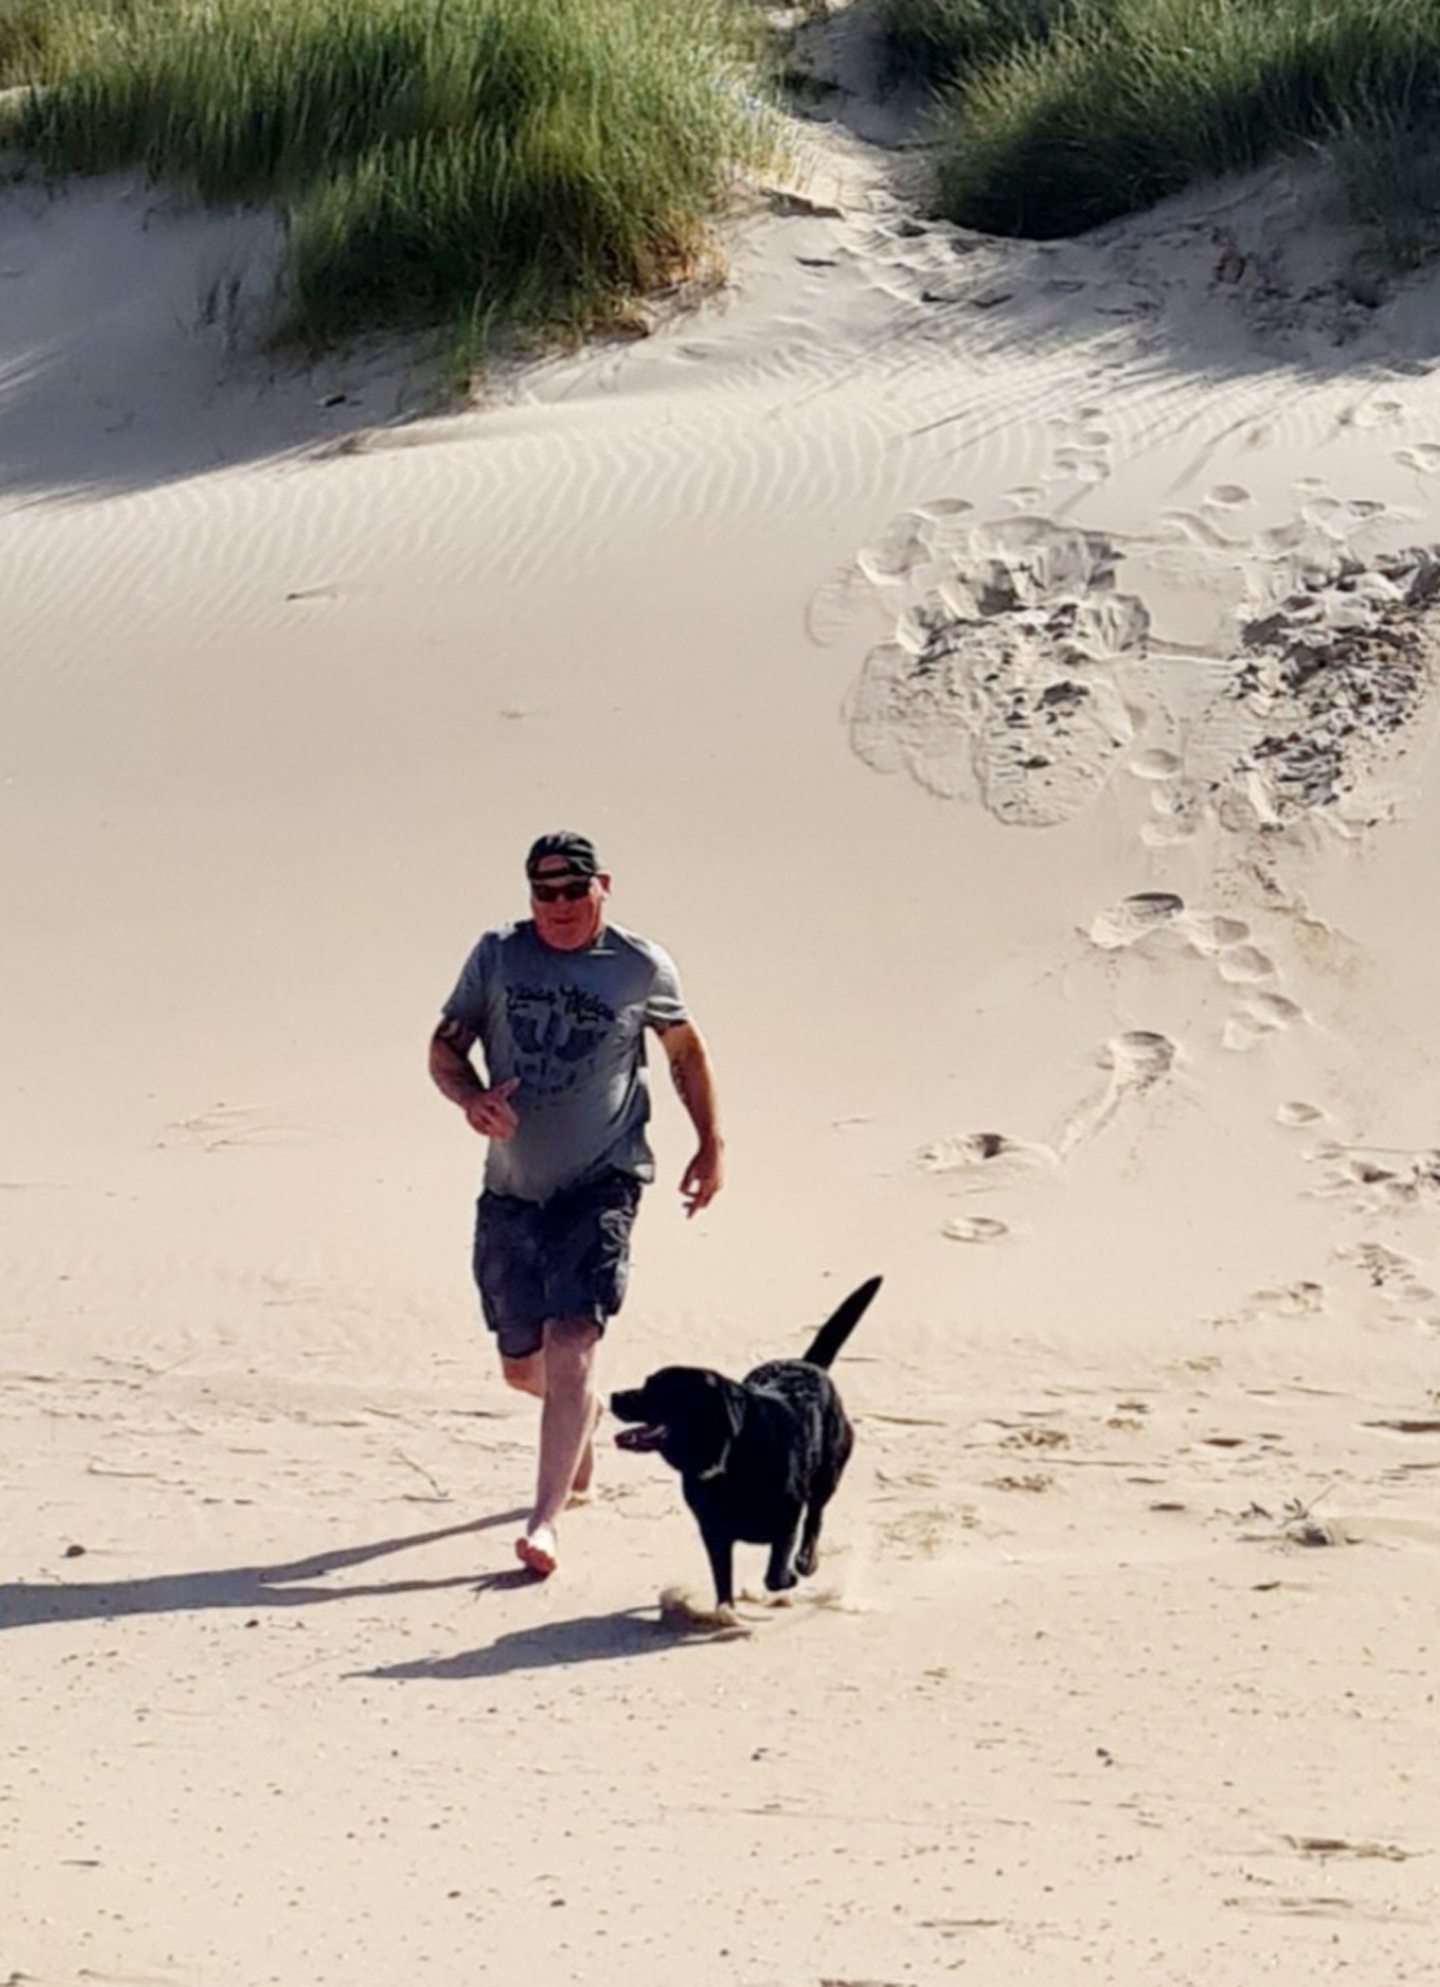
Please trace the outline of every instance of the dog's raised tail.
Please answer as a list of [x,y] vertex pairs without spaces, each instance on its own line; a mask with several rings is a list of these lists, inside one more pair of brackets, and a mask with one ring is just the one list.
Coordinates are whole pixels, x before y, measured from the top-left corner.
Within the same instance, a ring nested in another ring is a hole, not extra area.
[[805,1362],[827,1369],[831,1365],[880,1288],[883,1279],[877,1275],[864,1283],[842,1302],[819,1330],[809,1349],[803,1356]]

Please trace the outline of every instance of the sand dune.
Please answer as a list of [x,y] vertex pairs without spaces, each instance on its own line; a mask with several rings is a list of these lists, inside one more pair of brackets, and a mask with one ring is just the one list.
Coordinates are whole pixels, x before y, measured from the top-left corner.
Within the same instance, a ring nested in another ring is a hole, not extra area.
[[[269,227],[172,211],[125,184],[0,196],[0,550],[8,1060],[3,1178],[6,1667],[11,1769],[0,1834],[13,1879],[1,1955],[17,1979],[234,1986],[512,1979],[728,1983],[1131,1980],[1246,1986],[1263,1970],[1383,1983],[1422,1978],[1437,1909],[1432,1741],[1439,1316],[1432,610],[1440,521],[1433,276],[1365,301],[1316,182],[1288,167],[1066,245],[996,244],[915,217],[888,154],[822,129],[796,185],[737,223],[726,291],[667,312],[653,335],[497,375],[471,412],[434,416],[413,354],[351,354],[309,374],[258,356]],[[705,1599],[699,1542],[659,1464],[607,1452],[597,1504],[568,1520],[562,1574],[537,1588],[512,1570],[534,1428],[491,1371],[472,1319],[466,1232],[479,1148],[424,1082],[424,1037],[475,932],[520,910],[519,855],[532,832],[564,820],[590,828],[618,876],[616,914],[674,950],[721,1072],[733,1179],[704,1222],[685,1224],[671,1193],[689,1149],[672,1099],[659,1105],[662,1182],[642,1217],[632,1298],[605,1351],[608,1385],[681,1357],[732,1370],[796,1349],[848,1280],[883,1271],[886,1290],[838,1370],[862,1438],[814,1588],[783,1609],[748,1600],[741,1637],[689,1631],[661,1593]]]

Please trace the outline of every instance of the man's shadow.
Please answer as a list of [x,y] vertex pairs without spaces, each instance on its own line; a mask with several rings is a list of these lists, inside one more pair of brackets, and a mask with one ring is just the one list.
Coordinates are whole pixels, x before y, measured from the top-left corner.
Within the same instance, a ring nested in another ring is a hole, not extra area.
[[115,1581],[45,1583],[17,1582],[0,1584],[0,1630],[89,1619],[106,1620],[153,1613],[305,1606],[460,1587],[480,1588],[502,1583],[470,1573],[429,1580],[416,1579],[337,1586],[311,1584],[325,1576],[381,1558],[386,1555],[523,1521],[528,1513],[522,1508],[451,1526],[347,1548],[339,1548],[281,1565],[236,1567]]

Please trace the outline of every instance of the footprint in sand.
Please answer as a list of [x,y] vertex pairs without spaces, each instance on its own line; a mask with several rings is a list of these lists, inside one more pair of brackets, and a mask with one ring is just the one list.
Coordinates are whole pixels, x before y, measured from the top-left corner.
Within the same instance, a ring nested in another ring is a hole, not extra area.
[[1196,915],[1187,925],[1187,934],[1197,950],[1207,957],[1217,957],[1230,948],[1238,948],[1250,939],[1250,927],[1245,921],[1226,914]]
[[1217,963],[1220,976],[1229,983],[1240,984],[1253,983],[1273,977],[1277,968],[1268,955],[1252,944],[1242,943],[1225,948],[1221,953]]
[[1346,1196],[1357,1210],[1379,1213],[1396,1211],[1419,1205],[1440,1205],[1440,1151],[1429,1149],[1379,1148],[1347,1145],[1333,1140],[1321,1140],[1306,1157],[1322,1169],[1320,1185],[1311,1190],[1318,1196]]
[[1260,1288],[1253,1292],[1246,1308],[1250,1312],[1270,1316],[1292,1317],[1313,1316],[1324,1311],[1326,1294],[1323,1284],[1312,1279],[1298,1279],[1290,1284]]
[[1049,424],[1055,439],[1052,455],[1054,468],[1062,478],[1096,485],[1108,477],[1112,470],[1113,437],[1104,424],[1104,409],[1092,405],[1079,408],[1074,415],[1055,416]]
[[956,547],[962,546],[971,527],[964,521],[973,515],[974,507],[970,501],[957,497],[927,500],[915,508],[915,513],[922,521],[921,528],[927,549],[932,557],[938,557]]
[[[983,1194],[1012,1187],[1054,1169],[1058,1157],[1049,1147],[1017,1141],[995,1132],[977,1132],[941,1138],[921,1150],[918,1161],[925,1171],[952,1177],[955,1189],[960,1194]],[[1004,1240],[1012,1233],[1010,1223],[991,1215],[956,1216],[943,1223],[940,1233],[948,1240],[975,1245],[991,1244]]]
[[1161,745],[1149,745],[1128,761],[1127,772],[1150,787],[1150,821],[1140,829],[1140,840],[1149,848],[1178,848],[1182,842],[1194,841],[1206,813],[1206,792],[1193,781],[1181,778],[1185,766],[1181,756]]
[[1210,490],[1202,500],[1205,506],[1225,512],[1233,511],[1250,504],[1253,500],[1251,492],[1238,484],[1222,483]]
[[996,1132],[984,1131],[942,1137],[923,1148],[918,1161],[927,1172],[982,1176],[984,1187],[1006,1184],[1054,1167],[1057,1155],[1047,1146],[1016,1141]]
[[1338,1260],[1352,1264],[1362,1272],[1371,1288],[1383,1291],[1405,1303],[1421,1306],[1435,1303],[1436,1293],[1417,1272],[1419,1267],[1414,1259],[1383,1244],[1367,1241],[1337,1248],[1334,1254]]
[[[1247,922],[1222,914],[1199,914],[1188,911],[1182,899],[1174,893],[1153,891],[1134,894],[1093,920],[1086,935],[1100,950],[1117,951],[1143,946],[1161,933],[1172,946],[1178,941],[1193,954],[1212,961],[1221,979],[1230,985],[1251,986],[1276,977],[1275,961],[1252,941]],[[1231,1046],[1251,1046],[1267,1029],[1287,1025],[1301,1010],[1282,996],[1268,994],[1254,995],[1245,1012],[1236,1018],[1237,1041]]]
[[1325,1312],[1327,1297],[1325,1286],[1317,1280],[1300,1278],[1290,1283],[1262,1287],[1254,1290],[1232,1311],[1212,1317],[1209,1322],[1216,1329],[1226,1328],[1259,1329],[1278,1321],[1318,1316]]
[[1421,443],[1395,450],[1392,459],[1402,466],[1420,474],[1433,474],[1440,470],[1440,445]]
[[1177,1045],[1168,1037],[1156,1031],[1134,1030],[1117,1035],[1101,1046],[1095,1060],[1107,1075],[1102,1089],[1070,1113],[1059,1140],[1061,1154],[1068,1154],[1076,1145],[1104,1130],[1124,1106],[1152,1090],[1171,1073],[1177,1056]]
[[1112,587],[1119,549],[1102,537],[1031,515],[960,527],[945,546],[911,514],[860,566],[885,588],[904,579],[893,638],[872,649],[845,703],[852,748],[865,763],[882,772],[906,771],[927,790],[946,798],[973,796],[1006,825],[1042,827],[1072,819],[1095,799],[1133,735],[1134,722],[1114,670],[1142,658],[1149,623],[1144,604]]
[[857,553],[856,565],[862,575],[874,585],[901,584],[918,566],[929,562],[930,551],[925,531],[925,518],[913,513],[896,520],[880,544]]
[[1301,1100],[1292,1100],[1281,1104],[1277,1109],[1276,1118],[1281,1125],[1294,1128],[1307,1127],[1323,1120],[1327,1114],[1320,1107]]
[[1147,781],[1166,781],[1176,778],[1182,770],[1182,762],[1178,755],[1168,750],[1153,748],[1138,753],[1129,763],[1128,769],[1134,776]]
[[1176,1054],[1176,1045],[1162,1033],[1149,1031],[1128,1031],[1111,1039],[1100,1052],[1100,1066],[1111,1069],[1118,1088],[1134,1091],[1145,1091],[1170,1071]]
[[1352,417],[1353,425],[1359,429],[1374,429],[1396,425],[1404,418],[1405,410],[1403,403],[1391,398],[1385,397],[1363,401],[1355,407]]
[[825,646],[847,635],[863,602],[878,593],[889,602],[909,584],[923,591],[943,578],[943,562],[950,547],[963,543],[967,530],[962,521],[975,507],[961,497],[940,497],[922,502],[894,521],[878,543],[859,552],[815,591],[807,605],[805,617],[806,632],[817,645]]
[[1254,995],[1248,1000],[1247,1009],[1264,1028],[1275,1030],[1284,1029],[1305,1018],[1304,1010],[1298,1003],[1282,995],[1267,992]]
[[1166,849],[1180,846],[1194,839],[1205,817],[1208,797],[1203,788],[1187,779],[1155,780],[1150,797],[1151,820],[1142,827],[1140,839],[1147,848]]
[[1161,929],[1172,926],[1185,910],[1184,899],[1172,893],[1155,891],[1137,893],[1126,898],[1114,910],[1102,913],[1093,920],[1087,932],[1090,942],[1103,950],[1127,949]]
[[1233,1051],[1244,1053],[1308,1017],[1299,1004],[1283,995],[1267,992],[1250,994],[1238,1010],[1227,1018],[1222,1033],[1223,1046]]
[[989,1217],[954,1218],[945,1224],[941,1232],[947,1239],[970,1243],[985,1243],[1002,1239],[1010,1233],[1008,1224],[998,1219]]

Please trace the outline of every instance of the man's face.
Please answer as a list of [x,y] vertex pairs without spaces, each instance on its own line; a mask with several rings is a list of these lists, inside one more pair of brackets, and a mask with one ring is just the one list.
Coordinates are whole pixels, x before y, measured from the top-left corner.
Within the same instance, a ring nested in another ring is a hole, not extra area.
[[604,873],[588,879],[572,877],[564,856],[543,858],[536,876],[531,881],[531,908],[537,934],[545,945],[560,950],[575,950],[590,945],[600,933],[610,878]]

